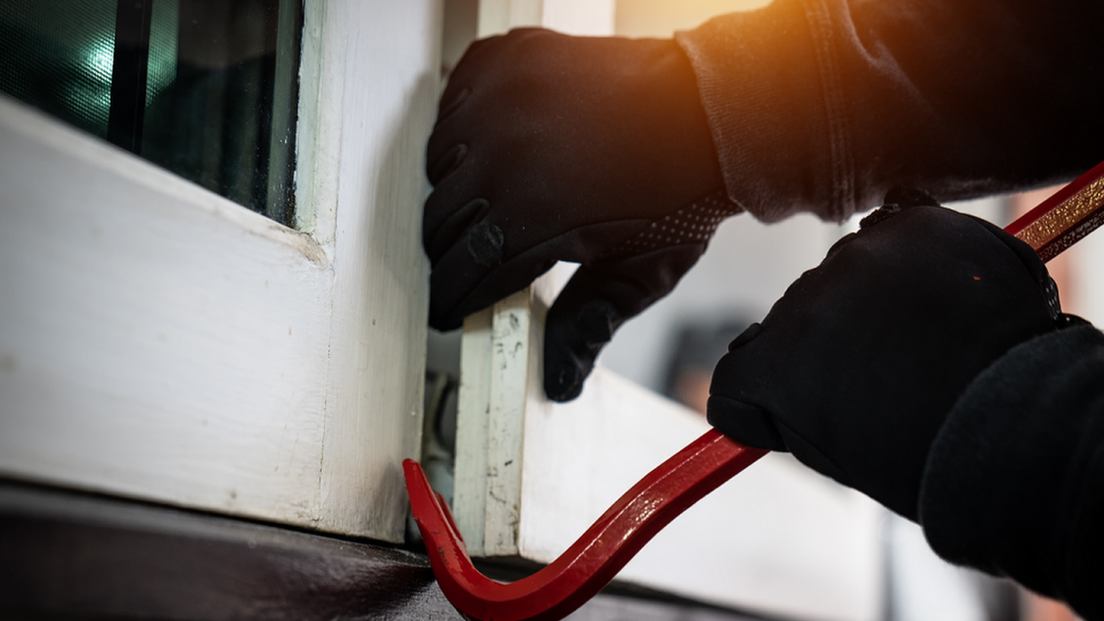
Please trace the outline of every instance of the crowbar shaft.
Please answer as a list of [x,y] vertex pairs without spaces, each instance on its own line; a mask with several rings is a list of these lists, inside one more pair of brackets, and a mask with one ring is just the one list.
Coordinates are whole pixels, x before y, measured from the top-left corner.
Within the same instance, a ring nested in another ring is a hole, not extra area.
[[[711,429],[645,476],[613,504],[572,546],[553,562],[532,575],[509,584],[492,580],[475,568],[444,499],[432,489],[419,463],[409,459],[402,462],[413,515],[425,542],[433,572],[445,597],[466,617],[480,621],[559,620],[579,607],[604,587],[653,536],[690,506],[769,452],[742,445]],[[1045,262],[1104,224],[1104,163],[1099,164],[1004,229],[1032,246]]]

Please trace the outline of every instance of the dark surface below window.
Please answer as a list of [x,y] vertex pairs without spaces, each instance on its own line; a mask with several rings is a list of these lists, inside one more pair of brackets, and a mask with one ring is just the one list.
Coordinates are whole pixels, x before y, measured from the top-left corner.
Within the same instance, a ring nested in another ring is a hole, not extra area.
[[302,25],[302,0],[5,0],[0,3],[0,90],[283,224],[291,225],[294,219],[293,185],[299,56]]

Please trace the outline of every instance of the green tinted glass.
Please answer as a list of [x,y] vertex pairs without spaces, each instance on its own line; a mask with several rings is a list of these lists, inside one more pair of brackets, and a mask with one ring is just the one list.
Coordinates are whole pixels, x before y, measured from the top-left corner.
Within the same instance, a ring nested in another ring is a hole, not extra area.
[[302,14],[301,0],[3,0],[0,4],[0,90],[78,127],[135,153],[228,198],[288,225],[293,219],[294,130]]

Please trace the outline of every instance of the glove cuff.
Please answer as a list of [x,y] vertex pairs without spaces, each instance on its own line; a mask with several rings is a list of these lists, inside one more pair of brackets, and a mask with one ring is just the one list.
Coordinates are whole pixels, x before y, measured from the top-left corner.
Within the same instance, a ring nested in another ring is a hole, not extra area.
[[995,575],[1006,575],[1043,594],[1066,600],[1091,619],[1104,611],[1095,591],[1104,580],[1104,528],[1104,401],[1104,336],[1090,325],[1082,325],[1043,335],[1016,347],[976,378],[956,404],[932,445],[921,487],[919,513],[929,543],[940,556],[954,563],[972,566]]

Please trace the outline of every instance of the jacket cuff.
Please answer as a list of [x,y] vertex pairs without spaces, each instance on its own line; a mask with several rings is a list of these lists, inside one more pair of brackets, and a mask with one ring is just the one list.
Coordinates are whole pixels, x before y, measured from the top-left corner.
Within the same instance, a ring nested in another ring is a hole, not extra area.
[[1091,326],[1082,325],[1040,336],[1013,349],[974,380],[956,404],[932,445],[921,488],[919,516],[929,542],[938,555],[953,563],[971,566],[995,575],[1006,575],[1042,594],[1067,601],[1088,619],[1104,613],[1098,589],[1104,578],[1104,440],[1104,335]]
[[853,173],[837,164],[845,160],[845,145],[832,143],[846,139],[836,117],[842,113],[830,104],[843,95],[822,82],[823,60],[815,46],[811,23],[817,20],[807,17],[803,0],[778,0],[759,10],[719,16],[693,30],[677,33],[675,39],[690,59],[710,125],[730,198],[762,221],[778,221],[798,211],[811,211],[827,219],[842,220],[855,210],[853,192],[848,193]]

